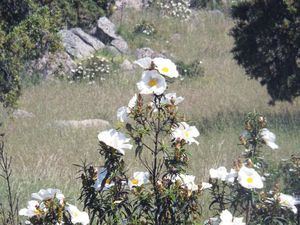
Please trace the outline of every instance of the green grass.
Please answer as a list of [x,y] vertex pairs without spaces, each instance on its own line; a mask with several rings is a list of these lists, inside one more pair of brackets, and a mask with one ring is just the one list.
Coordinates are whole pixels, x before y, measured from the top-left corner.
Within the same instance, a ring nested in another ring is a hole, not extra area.
[[[199,139],[200,145],[191,147],[190,172],[197,176],[197,182],[206,181],[209,168],[224,165],[230,166],[234,158],[238,157],[244,149],[238,145],[238,137],[243,128],[243,118],[246,113],[255,110],[267,115],[270,128],[277,136],[280,150],[274,152],[266,148],[266,157],[273,159],[287,158],[291,153],[299,152],[300,118],[299,101],[295,101],[293,105],[286,103],[279,103],[273,107],[268,105],[269,97],[264,87],[261,87],[257,81],[247,79],[242,68],[237,65],[230,53],[233,42],[232,38],[227,35],[233,23],[229,18],[221,17],[204,12],[200,12],[188,23],[181,22],[159,17],[154,12],[136,13],[129,12],[124,14],[122,22],[116,14],[113,19],[120,26],[120,32],[128,41],[132,50],[138,47],[150,47],[161,52],[167,52],[170,57],[176,60],[182,60],[187,63],[197,59],[202,61],[205,72],[204,77],[189,78],[182,81],[177,80],[169,86],[169,91],[176,92],[186,99],[180,107],[188,120],[197,126],[201,134]],[[61,82],[48,82],[24,88],[19,107],[35,114],[35,118],[8,120],[5,125],[6,141],[6,148],[9,154],[13,157],[14,187],[20,197],[20,206],[24,207],[31,193],[46,187],[59,187],[74,204],[80,190],[77,169],[73,164],[78,164],[84,159],[95,164],[101,164],[97,151],[98,146],[97,137],[99,130],[95,129],[74,130],[58,128],[52,124],[56,120],[77,120],[98,118],[107,120],[114,126],[116,119],[116,111],[118,107],[125,105],[137,90],[135,83],[139,80],[141,70],[137,69],[135,73],[114,75],[100,85],[72,84]],[[152,38],[131,35],[134,25],[143,19],[148,20],[157,26],[158,34]],[[126,158],[130,172],[141,167],[134,157],[133,152],[129,152]],[[180,36],[180,40],[174,41],[171,36],[177,32]],[[4,187],[1,182],[0,194]],[[133,54],[130,58],[135,59]]]

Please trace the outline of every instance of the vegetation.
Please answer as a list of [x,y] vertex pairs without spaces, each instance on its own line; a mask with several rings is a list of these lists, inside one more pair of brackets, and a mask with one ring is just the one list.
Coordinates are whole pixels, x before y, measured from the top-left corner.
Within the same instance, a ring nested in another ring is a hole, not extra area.
[[273,100],[270,103],[277,101],[293,101],[296,97],[300,95],[300,57],[299,53],[300,45],[300,2],[296,0],[287,1],[287,0],[260,0],[256,1],[246,1],[233,7],[232,11],[232,15],[236,23],[231,33],[235,40],[235,45],[232,51],[237,62],[244,67],[248,76],[259,80],[262,85],[266,85],[268,92]]

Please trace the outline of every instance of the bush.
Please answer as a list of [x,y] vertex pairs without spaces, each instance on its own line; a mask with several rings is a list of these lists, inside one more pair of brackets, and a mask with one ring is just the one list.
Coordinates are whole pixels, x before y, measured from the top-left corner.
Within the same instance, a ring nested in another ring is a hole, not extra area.
[[186,64],[182,61],[177,62],[178,70],[181,76],[182,75],[184,77],[200,77],[204,76],[204,68],[201,66],[202,62],[203,61],[201,61],[196,60],[191,63],[187,64]]
[[250,78],[254,78],[260,81],[261,85],[266,85],[268,92],[272,99],[270,103],[275,103],[275,101],[293,101],[293,99],[300,95],[300,3],[298,0],[259,0],[255,1],[250,1],[242,2],[232,8],[232,16],[236,23],[231,33],[235,41],[235,45],[232,51],[237,62],[245,68],[247,74]]
[[140,34],[148,36],[152,36],[152,35],[156,34],[157,31],[154,25],[154,24],[148,22],[144,20],[142,20],[142,22],[135,25],[134,29],[134,33],[136,34]]

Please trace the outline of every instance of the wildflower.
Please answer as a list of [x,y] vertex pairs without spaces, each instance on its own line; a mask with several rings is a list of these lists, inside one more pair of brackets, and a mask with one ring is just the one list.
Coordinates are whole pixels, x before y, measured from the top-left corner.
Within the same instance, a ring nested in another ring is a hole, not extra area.
[[71,218],[71,222],[74,224],[78,224],[78,223],[83,225],[87,225],[90,221],[89,222],[89,217],[87,213],[85,212],[81,212],[76,206],[69,204],[68,204],[66,208],[66,209],[70,214]]
[[136,93],[130,100],[128,104],[128,108],[131,109],[132,109],[136,106],[138,98]]
[[227,169],[224,167],[220,167],[216,169],[213,169],[213,168],[209,170],[210,178],[215,179],[219,179],[223,181],[226,181],[226,179],[228,175]]
[[194,138],[199,136],[199,132],[195,126],[190,126],[185,122],[181,122],[177,128],[173,129],[172,130],[172,136],[177,140],[185,140],[188,144],[195,143],[198,145],[200,143],[194,139]]
[[139,187],[149,182],[149,173],[147,172],[134,172],[133,177],[133,178],[129,180],[128,184],[131,190],[134,187]]
[[296,202],[295,198],[293,196],[281,193],[279,193],[277,197],[277,199],[278,199],[281,206],[287,208],[291,210],[296,214],[297,212],[297,207],[295,206]]
[[97,175],[97,179],[93,187],[98,191],[101,190],[102,184],[105,179],[105,183],[103,189],[103,190],[107,190],[113,186],[114,186],[114,182],[113,184],[109,179],[106,179],[107,173],[107,169],[102,167],[103,168],[99,168],[98,171]]
[[44,201],[56,198],[56,199],[60,200],[61,205],[64,200],[65,197],[59,189],[55,189],[50,188],[46,189],[41,189],[38,193],[34,193],[31,195],[32,199],[37,200]]
[[250,189],[256,188],[260,189],[263,188],[263,182],[262,178],[253,168],[249,168],[245,166],[242,166],[242,167],[238,173],[238,180],[241,185],[245,188]]
[[175,78],[179,76],[179,74],[177,70],[176,66],[172,61],[168,59],[162,58],[158,57],[160,58],[154,58],[153,61],[154,65],[155,63],[156,68],[159,72],[161,74],[171,78]]
[[166,89],[167,85],[165,79],[155,70],[149,70],[151,71],[146,71],[143,73],[141,81],[137,83],[137,86],[140,91],[141,94],[152,94],[161,95]]
[[122,107],[120,107],[117,111],[117,117],[119,121],[123,123],[127,121],[128,120],[128,116],[130,112],[129,108],[124,106]]
[[238,177],[238,173],[235,169],[231,169],[229,173],[227,174],[226,178],[226,182],[230,183],[234,183],[233,182],[236,180],[234,179]]
[[198,185],[196,185],[194,181],[195,181],[195,176],[191,175],[182,174],[178,175],[173,179],[173,182],[176,181],[180,183],[182,187],[186,188],[188,190],[193,192],[194,191],[198,191]]
[[262,130],[261,128],[260,134],[262,139],[266,144],[268,146],[272,149],[274,150],[279,148],[279,146],[275,143],[276,139],[276,137],[274,133],[270,132],[267,128],[263,128]]
[[42,212],[43,211],[39,210],[39,202],[35,200],[30,200],[32,201],[28,201],[27,206],[27,208],[24,208],[19,211],[19,215],[21,216],[25,216],[30,218],[36,216],[40,215]]
[[177,93],[169,93],[167,94],[162,98],[161,103],[166,104],[173,105],[177,105],[183,101],[184,99],[184,98],[180,96],[181,97],[177,97],[176,94]]
[[99,133],[98,136],[98,140],[103,143],[117,150],[120,154],[125,155],[125,149],[131,149],[132,147],[132,145],[128,143],[130,140],[131,139],[127,138],[126,137],[124,134],[113,129],[109,129],[111,130],[104,131]]
[[212,184],[206,182],[202,182],[201,189],[202,190],[210,189],[212,186]]
[[218,225],[245,225],[247,224],[243,222],[243,218],[241,217],[233,217],[231,213],[227,210],[223,210],[220,215],[221,223]]

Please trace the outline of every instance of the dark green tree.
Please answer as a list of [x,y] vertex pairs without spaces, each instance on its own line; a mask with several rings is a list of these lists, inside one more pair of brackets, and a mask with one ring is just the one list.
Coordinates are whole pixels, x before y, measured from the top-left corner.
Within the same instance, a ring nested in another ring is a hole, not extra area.
[[240,3],[232,8],[232,16],[235,21],[235,25],[230,34],[234,37],[235,45],[232,51],[237,62],[245,68],[247,74],[250,78],[254,78],[260,81],[261,85],[266,85],[269,94],[271,98],[270,104],[274,104],[277,101],[287,101],[292,102],[294,98],[300,95],[300,0],[248,0]]

